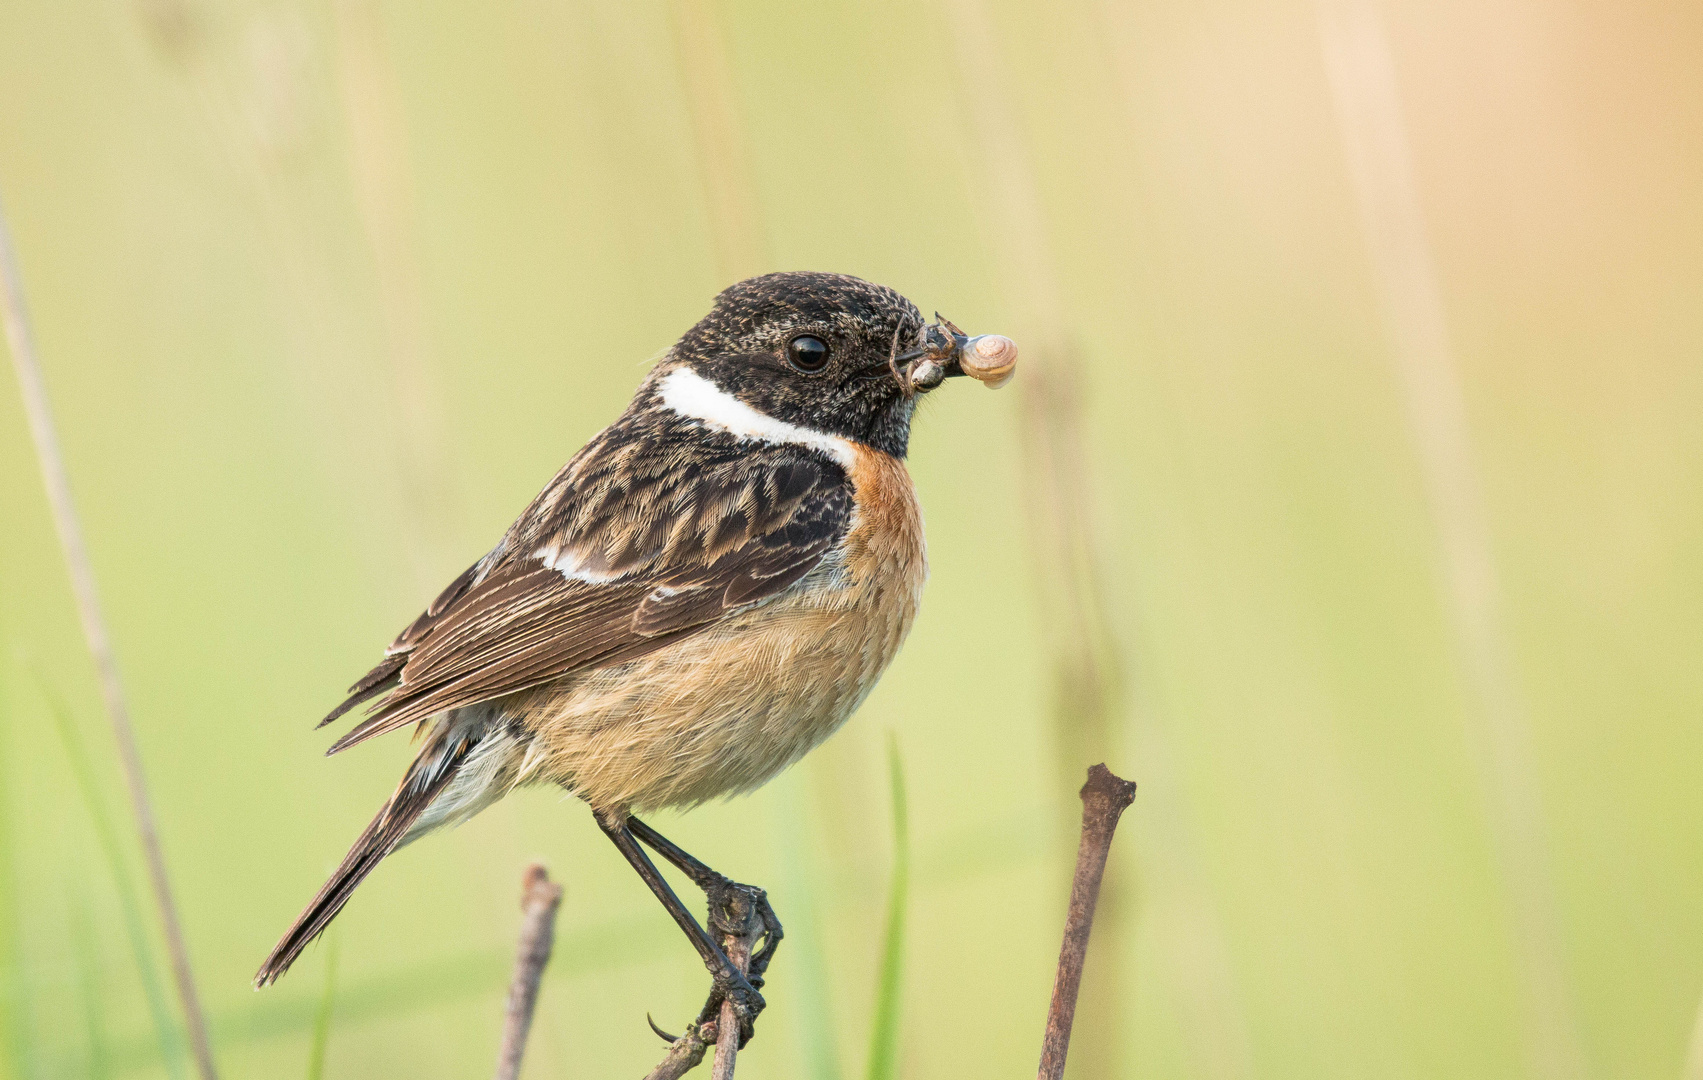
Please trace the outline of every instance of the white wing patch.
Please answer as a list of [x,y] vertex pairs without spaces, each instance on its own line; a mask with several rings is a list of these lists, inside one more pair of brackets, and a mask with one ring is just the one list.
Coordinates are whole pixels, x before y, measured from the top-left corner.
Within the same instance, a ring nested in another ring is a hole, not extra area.
[[678,415],[700,421],[713,429],[731,434],[742,439],[769,443],[802,445],[827,453],[849,471],[856,461],[856,448],[850,439],[812,430],[768,416],[723,390],[691,369],[683,367],[666,376],[660,383],[659,396],[662,403]]
[[588,559],[580,552],[572,548],[562,548],[547,546],[533,553],[545,566],[560,573],[569,580],[593,584],[605,584],[623,577],[625,573],[599,569],[596,564],[604,561],[599,558]]

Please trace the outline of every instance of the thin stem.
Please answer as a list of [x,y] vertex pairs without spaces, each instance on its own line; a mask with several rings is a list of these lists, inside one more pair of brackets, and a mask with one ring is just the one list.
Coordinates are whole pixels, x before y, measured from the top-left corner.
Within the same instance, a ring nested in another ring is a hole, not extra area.
[[1111,842],[1121,814],[1132,803],[1137,785],[1113,775],[1102,763],[1088,770],[1088,778],[1080,792],[1083,807],[1081,837],[1064,934],[1044,1039],[1037,1080],[1059,1080],[1063,1076],[1090,932]]
[[1681,1074],[1681,1080],[1703,1080],[1703,1002],[1700,1003],[1693,1023],[1686,1057]]
[[539,992],[541,980],[553,948],[555,919],[563,897],[563,887],[550,881],[543,863],[532,863],[523,876],[521,906],[524,918],[520,934],[515,968],[506,1007],[503,1040],[495,1074],[496,1080],[517,1080]]
[[32,333],[11,233],[0,205],[0,311],[49,502],[69,574],[81,625],[96,670],[125,778],[167,945],[192,1047],[203,1080],[216,1080],[218,1075],[163,854],[140,755],[71,490]]
[[[735,917],[726,923],[731,929],[722,933],[721,946],[730,961],[742,976],[748,972],[753,948],[763,929],[755,907],[742,892],[735,892],[727,914]],[[739,1019],[733,1000],[722,1001],[718,1023],[715,1060],[710,1080],[733,1080],[741,1032]]]

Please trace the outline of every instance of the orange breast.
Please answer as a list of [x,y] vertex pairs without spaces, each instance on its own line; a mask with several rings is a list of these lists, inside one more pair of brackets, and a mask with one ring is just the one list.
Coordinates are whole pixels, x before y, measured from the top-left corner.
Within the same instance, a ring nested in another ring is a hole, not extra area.
[[851,475],[859,507],[846,541],[845,562],[856,583],[855,588],[888,591],[913,598],[904,620],[908,627],[927,575],[926,550],[921,510],[912,482],[902,461],[857,443]]

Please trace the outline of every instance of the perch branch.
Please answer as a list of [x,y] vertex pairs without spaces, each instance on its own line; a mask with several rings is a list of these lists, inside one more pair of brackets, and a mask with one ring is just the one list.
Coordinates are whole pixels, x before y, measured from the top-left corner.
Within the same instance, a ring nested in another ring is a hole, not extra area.
[[[725,913],[726,921],[716,920],[718,927],[722,927],[722,947],[729,960],[742,975],[748,972],[754,946],[763,929],[754,904],[743,890],[734,890]],[[716,1053],[711,1080],[733,1080],[737,1053],[741,1035],[739,1019],[733,1001],[727,999],[721,1003],[717,1032]]]
[[191,1044],[202,1080],[217,1080],[217,1072],[157,828],[143,766],[82,530],[76,511],[33,335],[11,234],[0,207],[0,311],[42,477],[67,568],[83,633],[96,670],[125,778]]
[[563,897],[563,887],[550,881],[544,864],[535,862],[525,870],[522,882],[521,910],[524,916],[518,944],[515,968],[506,1005],[503,1039],[495,1075],[496,1080],[514,1080],[518,1077],[544,970],[552,953],[556,915]]
[[1063,1075],[1088,941],[1109,849],[1120,815],[1132,803],[1137,785],[1114,775],[1101,763],[1088,770],[1088,780],[1079,792],[1083,804],[1081,836],[1064,934],[1044,1038],[1037,1080],[1059,1080]]

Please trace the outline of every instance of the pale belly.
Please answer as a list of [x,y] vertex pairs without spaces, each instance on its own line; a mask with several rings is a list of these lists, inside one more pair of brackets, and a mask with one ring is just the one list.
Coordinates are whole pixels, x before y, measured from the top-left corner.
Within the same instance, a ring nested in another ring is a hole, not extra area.
[[785,598],[680,641],[639,661],[582,675],[572,685],[536,696],[517,710],[531,738],[521,780],[558,782],[600,809],[642,810],[695,803],[756,788],[809,751],[839,727],[860,704],[896,652],[915,614],[916,603],[893,603],[876,612]]

